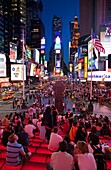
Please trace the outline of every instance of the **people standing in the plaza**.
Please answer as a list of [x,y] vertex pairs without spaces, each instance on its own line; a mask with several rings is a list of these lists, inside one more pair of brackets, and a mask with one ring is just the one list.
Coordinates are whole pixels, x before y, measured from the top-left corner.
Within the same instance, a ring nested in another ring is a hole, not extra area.
[[51,107],[49,106],[48,105],[44,113],[43,114],[43,119],[46,130],[46,138],[49,142],[50,139],[50,135],[53,127],[53,120],[51,112]]
[[74,101],[72,105],[73,113],[75,113],[75,105]]
[[57,110],[54,105],[51,106],[52,112],[53,124],[53,126],[57,126],[57,119],[58,115]]
[[74,116],[73,117],[73,113],[69,108],[66,114],[66,119],[68,119],[70,125],[70,129],[71,128]]
[[21,105],[20,107],[21,104],[19,100],[17,102],[17,109],[20,109]]
[[88,111],[89,113],[93,113],[93,104],[91,100],[90,99],[90,103],[88,105]]

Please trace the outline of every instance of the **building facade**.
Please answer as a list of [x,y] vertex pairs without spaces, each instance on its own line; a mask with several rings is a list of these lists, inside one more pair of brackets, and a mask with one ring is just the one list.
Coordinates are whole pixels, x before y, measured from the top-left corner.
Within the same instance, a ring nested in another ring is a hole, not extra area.
[[3,11],[3,3],[1,0],[0,5],[0,53],[4,53],[4,24]]
[[98,35],[99,35],[100,27],[100,25],[106,24],[110,24],[111,22],[111,1],[109,0],[89,0],[91,1],[87,0],[80,0],[80,32],[81,36],[83,36],[87,34],[91,34],[91,28],[93,28],[94,32]]

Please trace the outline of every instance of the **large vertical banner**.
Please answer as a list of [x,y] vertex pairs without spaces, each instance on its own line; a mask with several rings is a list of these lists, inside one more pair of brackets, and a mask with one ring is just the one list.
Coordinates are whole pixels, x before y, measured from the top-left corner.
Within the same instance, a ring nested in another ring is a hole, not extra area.
[[86,57],[88,56],[84,57],[84,78],[87,78],[88,74],[88,70],[87,72],[88,68],[88,57]]
[[17,45],[11,42],[10,43],[10,54],[9,59],[10,57],[10,62],[14,62],[14,64],[17,60]]
[[4,54],[0,54],[0,77],[6,77],[6,56]]
[[91,70],[98,70],[98,52],[94,46],[93,48],[91,41],[89,41],[88,44],[88,68],[89,72]]

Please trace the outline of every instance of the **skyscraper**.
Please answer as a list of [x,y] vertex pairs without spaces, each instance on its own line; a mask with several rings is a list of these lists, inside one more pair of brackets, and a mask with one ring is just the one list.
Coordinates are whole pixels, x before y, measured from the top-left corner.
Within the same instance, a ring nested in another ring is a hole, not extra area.
[[34,0],[26,0],[26,44],[29,46],[31,46],[31,20],[35,20],[38,19],[38,2]]
[[0,5],[0,53],[4,53],[4,25],[3,12],[3,3],[1,0]]
[[52,41],[53,43],[52,44],[54,45],[55,38],[58,36],[59,36],[62,42],[62,19],[61,18],[54,15],[53,19],[52,32]]
[[12,42],[17,44],[18,48],[18,53],[17,51],[18,55],[18,58],[21,58],[22,50],[22,41],[24,37],[23,36],[23,31],[24,29],[24,34],[25,36],[26,26],[26,0],[15,0],[17,1],[9,0],[3,0],[3,4],[4,18],[5,23],[4,24],[4,31],[5,47],[5,52],[7,55],[8,57],[9,53],[9,43]]
[[42,4],[41,0],[37,1],[38,0],[26,0],[26,44],[30,47],[32,48],[30,49],[38,48],[36,49],[40,50],[41,42],[41,37],[42,39],[45,35],[45,28],[42,22],[41,18]]
[[61,18],[54,15],[53,17],[52,26],[52,43],[53,55],[55,70],[55,74],[60,74],[61,72],[62,67],[63,69],[63,55],[62,40],[62,20]]

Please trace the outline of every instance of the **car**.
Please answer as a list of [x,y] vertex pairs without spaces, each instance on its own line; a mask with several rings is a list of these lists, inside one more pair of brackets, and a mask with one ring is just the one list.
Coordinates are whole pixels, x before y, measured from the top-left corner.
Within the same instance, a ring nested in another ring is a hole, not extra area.
[[13,98],[13,96],[11,95],[5,95],[1,97],[3,98],[2,99],[3,101],[8,100]]
[[13,94],[14,94],[14,91],[6,91],[6,94],[10,94],[8,95]]

